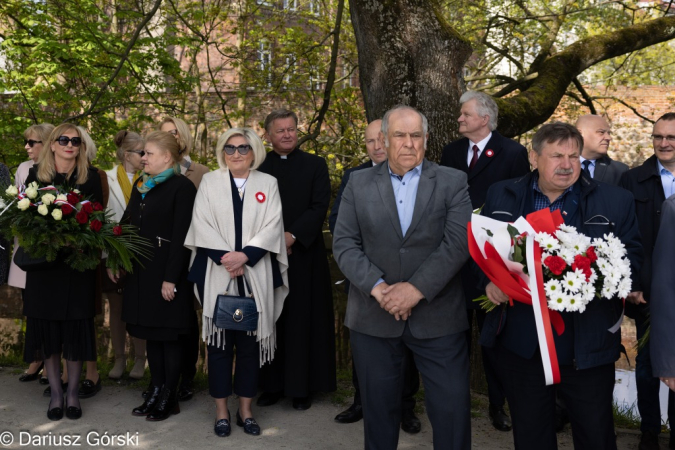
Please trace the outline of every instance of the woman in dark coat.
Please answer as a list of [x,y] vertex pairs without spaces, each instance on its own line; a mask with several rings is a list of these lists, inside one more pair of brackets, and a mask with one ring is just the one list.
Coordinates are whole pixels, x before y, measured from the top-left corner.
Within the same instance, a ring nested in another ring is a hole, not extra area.
[[[143,157],[144,173],[136,182],[123,218],[139,228],[139,234],[151,240],[154,248],[151,260],[142,259],[142,265],[135,264],[133,273],[128,276],[125,287],[122,316],[130,335],[147,341],[146,348],[148,362],[152,378],[152,387],[146,401],[132,411],[132,415],[143,416],[152,421],[163,420],[180,411],[176,397],[176,393],[181,367],[183,353],[180,339],[191,331],[190,314],[194,315],[192,299],[193,285],[187,280],[190,252],[183,245],[190,224],[196,189],[188,179],[181,175],[178,164],[180,160],[179,145],[171,134],[159,131],[150,133],[146,138]],[[111,280],[117,281],[115,274],[111,274]]]
[[[78,385],[83,361],[96,360],[94,321],[95,270],[77,271],[56,258],[58,263],[47,269],[27,272],[26,287],[24,293],[24,314],[27,318],[24,360],[29,363],[44,358],[45,366],[52,375],[60,373],[61,353],[66,361],[68,380],[65,404],[65,415],[71,419],[78,419],[82,413],[78,396]],[[50,134],[48,147],[41,152],[37,165],[31,168],[26,179],[26,184],[36,181],[42,185],[65,185],[79,189],[83,195],[97,202],[103,202],[101,180],[96,169],[89,166],[86,147],[81,130],[71,124],[61,124]],[[47,415],[50,420],[58,420],[63,417],[64,409],[63,388],[59,376],[50,376],[51,400]]]

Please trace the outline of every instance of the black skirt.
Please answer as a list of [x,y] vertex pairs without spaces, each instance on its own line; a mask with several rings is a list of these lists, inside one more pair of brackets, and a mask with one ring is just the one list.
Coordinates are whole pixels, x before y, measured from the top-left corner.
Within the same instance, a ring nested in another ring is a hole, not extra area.
[[64,359],[71,361],[96,361],[96,336],[93,318],[69,320],[52,320],[27,317],[24,361],[28,363],[48,358],[54,354],[62,355]]

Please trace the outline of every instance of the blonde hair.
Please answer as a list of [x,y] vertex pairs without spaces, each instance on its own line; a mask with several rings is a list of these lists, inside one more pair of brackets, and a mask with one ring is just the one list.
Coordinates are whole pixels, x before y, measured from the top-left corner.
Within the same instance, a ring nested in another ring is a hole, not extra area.
[[152,143],[156,145],[162,151],[168,152],[171,156],[176,174],[180,174],[180,170],[178,164],[182,159],[182,155],[180,152],[179,144],[172,134],[162,131],[153,131],[146,135],[144,139],[145,144]]
[[220,169],[226,169],[227,165],[223,153],[223,147],[229,140],[231,138],[235,136],[242,136],[252,148],[253,156],[253,161],[250,168],[252,170],[257,169],[263,162],[266,156],[264,145],[260,137],[251,128],[231,128],[222,134],[219,138],[217,142],[215,151]]
[[173,117],[165,117],[159,125],[159,130],[166,123],[172,123],[176,128],[178,135],[174,139],[178,141],[180,148],[181,160],[183,156],[187,156],[191,153],[192,147],[192,138],[190,129],[186,122],[181,119]]
[[87,158],[90,165],[96,157],[97,153],[97,147],[95,143],[87,131],[83,127],[77,126],[79,132],[85,145]]
[[31,136],[36,136],[45,146],[48,141],[49,137],[51,133],[54,129],[54,125],[47,123],[43,123],[30,126],[24,131],[23,135],[26,140],[30,139]]
[[125,153],[128,151],[132,151],[136,149],[139,145],[143,145],[143,138],[139,134],[132,131],[121,130],[115,135],[114,142],[117,148],[116,153],[116,158],[120,163],[124,163]]
[[86,145],[87,141],[83,136],[80,128],[70,123],[63,123],[54,128],[48,139],[48,151],[43,150],[40,154],[38,161],[38,169],[37,176],[40,181],[44,183],[48,183],[53,181],[56,175],[56,168],[54,151],[51,151],[51,147],[65,131],[75,131],[82,140],[79,149],[76,162],[77,177],[76,184],[83,184],[87,181],[89,164]]

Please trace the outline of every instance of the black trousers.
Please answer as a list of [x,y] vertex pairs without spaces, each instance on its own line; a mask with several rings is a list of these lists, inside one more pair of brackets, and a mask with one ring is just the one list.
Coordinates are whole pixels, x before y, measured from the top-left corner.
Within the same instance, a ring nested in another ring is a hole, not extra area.
[[360,383],[364,418],[365,449],[395,450],[398,445],[399,432],[402,413],[400,392],[403,384],[402,365],[407,348],[412,352],[417,367],[421,374],[425,388],[425,403],[432,426],[434,448],[446,450],[469,450],[471,445],[470,422],[469,364],[465,335],[463,332],[432,339],[418,339],[413,336],[407,324],[402,336],[394,338],[382,338],[351,331],[351,344]]
[[571,366],[560,366],[561,376],[561,383],[554,386],[546,386],[542,362],[538,351],[532,359],[522,358],[501,345],[498,346],[500,369],[511,414],[515,447],[516,450],[557,450],[557,441],[555,427],[556,392],[564,401],[569,412],[575,450],[616,450],[616,439],[614,429],[612,406],[614,382],[615,376],[613,363],[587,369],[578,370]]
[[[208,345],[208,360],[209,394],[215,398],[226,398],[234,393],[241,397],[252,398],[257,394],[258,379],[260,370],[259,359],[259,345],[255,336],[249,335],[244,331],[225,330],[225,344],[224,348]],[[236,349],[236,367],[234,375],[234,387],[233,384],[233,363]]]
[[[415,396],[419,390],[420,384],[420,379],[419,374],[412,352],[406,348],[405,354],[402,366],[403,375],[402,402],[402,411],[413,411],[416,404]],[[352,356],[352,381],[355,389],[354,400],[354,404],[362,405],[357,369]]]
[[197,371],[196,366],[199,357],[200,335],[200,329],[198,324],[197,313],[196,311],[190,313],[191,319],[191,323],[189,333],[184,335],[180,335],[180,339],[183,350],[183,362],[181,370],[181,385],[186,386],[192,383]]
[[[505,396],[503,384],[497,372],[498,364],[498,357],[496,348],[490,348],[481,346],[482,360],[488,388],[488,396],[490,405],[498,407],[503,407],[505,403]],[[483,326],[487,312],[482,309],[467,309],[467,315],[469,326],[469,330],[467,330],[467,338],[469,354],[471,354],[473,315],[475,311],[479,332],[482,331]]]

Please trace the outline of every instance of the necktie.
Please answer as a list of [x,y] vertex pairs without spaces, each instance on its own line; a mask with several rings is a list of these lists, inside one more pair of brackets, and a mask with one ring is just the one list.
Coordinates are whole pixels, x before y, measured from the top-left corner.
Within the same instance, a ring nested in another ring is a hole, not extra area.
[[583,168],[583,172],[587,178],[591,179],[593,178],[590,172],[590,169],[589,169],[591,162],[591,160],[586,160],[582,162]]
[[472,149],[473,151],[473,155],[469,165],[469,170],[472,170],[476,163],[477,162],[479,149],[477,146],[478,145],[473,145]]

